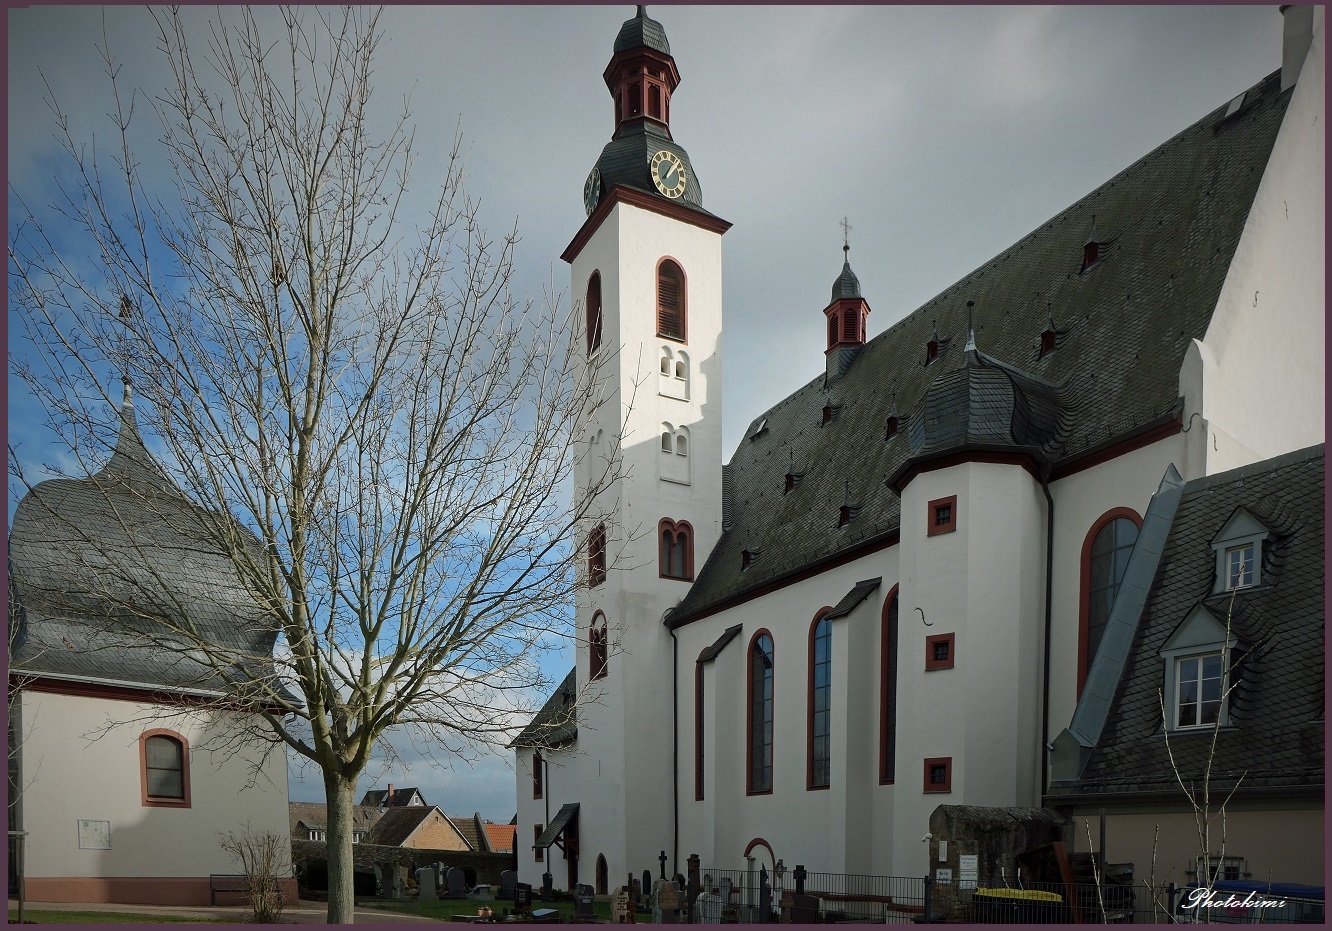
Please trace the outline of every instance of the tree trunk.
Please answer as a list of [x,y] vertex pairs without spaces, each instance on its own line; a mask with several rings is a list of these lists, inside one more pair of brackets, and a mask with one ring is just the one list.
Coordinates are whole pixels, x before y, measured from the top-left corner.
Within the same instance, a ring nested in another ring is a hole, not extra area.
[[354,923],[354,896],[352,844],[353,804],[356,781],[334,774],[325,774],[325,783],[327,810],[327,831],[325,840],[327,856],[328,899],[327,924]]

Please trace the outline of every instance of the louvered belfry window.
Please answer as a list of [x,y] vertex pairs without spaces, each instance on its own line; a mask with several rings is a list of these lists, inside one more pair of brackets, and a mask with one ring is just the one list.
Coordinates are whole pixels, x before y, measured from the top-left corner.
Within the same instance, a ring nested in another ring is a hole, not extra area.
[[685,286],[683,270],[674,261],[667,259],[662,262],[658,269],[658,292],[657,296],[658,326],[658,335],[665,338],[684,341],[685,337]]

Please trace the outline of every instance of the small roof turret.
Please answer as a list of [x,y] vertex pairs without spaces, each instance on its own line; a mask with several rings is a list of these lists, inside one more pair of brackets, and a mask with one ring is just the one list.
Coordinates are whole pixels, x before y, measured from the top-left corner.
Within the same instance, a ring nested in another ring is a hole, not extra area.
[[845,216],[841,223],[844,234],[844,265],[841,273],[832,286],[831,300],[836,301],[842,299],[862,297],[859,280],[849,265],[849,234],[850,226]]

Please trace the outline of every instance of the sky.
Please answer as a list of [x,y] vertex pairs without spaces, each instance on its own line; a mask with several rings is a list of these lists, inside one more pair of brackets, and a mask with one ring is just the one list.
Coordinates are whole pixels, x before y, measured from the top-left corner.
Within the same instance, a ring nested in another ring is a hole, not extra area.
[[[723,448],[733,450],[751,420],[824,370],[823,310],[842,265],[842,218],[849,220],[850,259],[870,307],[869,336],[879,333],[1161,143],[1280,67],[1282,19],[1276,6],[964,7],[650,6],[648,14],[663,24],[683,83],[672,96],[671,131],[690,156],[706,209],[735,224],[723,238]],[[619,25],[635,11],[626,6],[388,7],[376,73],[376,98],[389,114],[410,98],[423,176],[441,162],[457,128],[466,138],[468,188],[492,231],[519,230],[516,286],[537,298],[553,289],[568,305],[568,268],[557,258],[583,223],[582,182],[614,129],[612,103],[602,78]],[[98,46],[105,35],[126,84],[158,93],[168,79],[142,7],[45,7],[8,11],[8,102],[10,211],[17,191],[34,206],[49,203],[61,173],[48,92],[69,112],[75,137],[107,139],[110,98]],[[515,809],[515,779],[503,755],[441,767],[403,741],[398,765],[372,765],[360,788],[414,785],[446,811],[508,821]],[[67,461],[10,368],[9,439],[28,468]],[[292,768],[292,800],[319,800],[323,791],[316,773]],[[136,126],[148,171],[163,165],[145,112]],[[212,8],[191,11],[201,27]]]

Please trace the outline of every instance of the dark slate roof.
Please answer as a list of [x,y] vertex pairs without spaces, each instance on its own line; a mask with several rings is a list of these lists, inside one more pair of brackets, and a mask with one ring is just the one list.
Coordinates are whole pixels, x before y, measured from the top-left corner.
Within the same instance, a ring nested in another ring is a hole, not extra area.
[[[394,788],[391,793],[386,789],[367,790],[362,799],[361,805],[373,805],[381,807],[401,807],[410,805],[411,799],[420,792],[416,787],[408,787],[404,788]],[[422,801],[425,801],[422,794]]]
[[831,300],[836,301],[842,299],[862,297],[860,283],[857,277],[850,267],[849,257],[844,260],[842,272],[834,282],[831,291]]
[[[88,479],[52,479],[36,485],[18,502],[10,532],[11,596],[21,624],[12,668],[31,674],[94,679],[155,687],[235,693],[249,683],[271,676],[276,625],[247,592],[230,557],[216,541],[219,534],[238,534],[258,552],[259,543],[227,518],[194,505],[167,478],[143,446],[128,388],[116,448],[106,466]],[[192,627],[202,641],[220,647],[229,665],[220,671],[183,637],[167,627]]]
[[698,663],[705,663],[713,661],[732,640],[740,634],[743,625],[738,624],[728,628],[710,645],[701,651],[696,661]]
[[[1204,336],[1290,96],[1274,73],[1247,93],[1254,102],[1228,121],[1221,107],[1152,152],[870,341],[831,387],[822,375],[757,417],[768,427],[755,438],[750,427],[724,471],[723,533],[671,621],[679,622],[874,538],[885,538],[899,527],[899,498],[884,480],[924,453],[910,446],[932,386],[965,385],[968,429],[982,411],[981,381],[1032,400],[1026,423],[1009,420],[1011,442],[1029,429],[1054,467],[1176,412],[1179,370],[1191,339]],[[1107,245],[1099,262],[1082,272],[1083,249],[1094,215]],[[981,366],[966,358],[967,300],[975,300],[975,332]],[[837,528],[847,476],[854,481],[848,496],[863,509],[845,528]],[[895,393],[897,406],[911,428],[885,441],[885,424]],[[1047,327],[1047,302],[1057,330],[1057,348],[1041,357],[1041,334]],[[742,570],[741,553],[748,541],[763,548],[763,556]],[[925,350],[937,326],[943,345],[935,361],[925,365]],[[804,478],[796,489],[783,494],[790,458]],[[821,409],[833,402],[842,405],[835,418],[821,426]]]
[[645,5],[638,5],[636,15],[623,23],[614,43],[613,51],[617,54],[622,52],[644,47],[657,51],[663,54],[670,55],[669,45],[664,29],[660,23],[648,17]]
[[362,842],[367,844],[389,846],[400,846],[433,813],[439,813],[442,818],[444,814],[435,806],[405,806],[396,808],[386,808]]
[[847,615],[873,592],[878,589],[881,583],[881,577],[858,582],[824,617],[830,619],[837,619]]
[[559,837],[569,823],[578,813],[580,807],[579,803],[565,803],[559,811],[535,842],[534,847],[543,848],[551,846]]
[[[1322,445],[1187,483],[1106,724],[1081,779],[1052,784],[1051,796],[1135,792],[1180,792],[1163,737],[1159,692],[1166,672],[1160,652],[1179,625],[1201,604],[1224,626],[1227,615],[1241,655],[1237,684],[1230,697],[1230,727],[1220,730],[1212,763],[1213,790],[1228,791],[1243,774],[1241,789],[1304,787],[1322,796],[1324,777],[1324,449]],[[1216,561],[1210,541],[1239,506],[1247,509],[1273,530],[1264,548],[1262,584],[1234,594],[1212,595]],[[1212,731],[1171,735],[1170,748],[1181,774],[1196,781],[1205,766]]]
[[684,204],[712,217],[709,212],[703,209],[701,187],[687,152],[673,140],[665,126],[650,120],[643,119],[625,122],[605,147],[596,163],[596,168],[600,171],[603,191],[607,191],[616,184],[624,185],[666,200],[656,189],[651,176],[651,159],[656,152],[664,149],[677,155],[684,164],[686,172],[686,185],[684,193],[669,202]]
[[521,733],[510,745],[517,747],[558,747],[573,741],[577,735],[577,684],[575,667],[568,674]]

